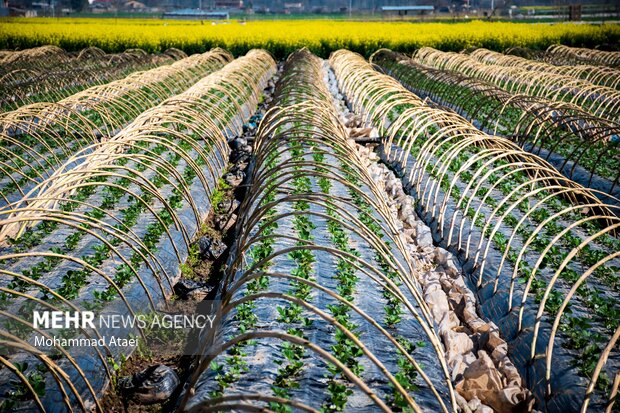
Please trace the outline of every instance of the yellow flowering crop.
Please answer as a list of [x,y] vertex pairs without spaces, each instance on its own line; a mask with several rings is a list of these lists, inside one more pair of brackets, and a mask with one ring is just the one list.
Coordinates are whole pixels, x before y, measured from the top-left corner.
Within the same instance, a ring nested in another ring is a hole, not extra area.
[[198,52],[217,46],[223,47],[237,55],[243,53],[252,48],[266,48],[279,58],[303,46],[320,55],[327,56],[333,49],[346,48],[368,55],[382,46],[408,53],[421,46],[430,46],[444,50],[459,50],[471,46],[477,46],[500,50],[513,46],[544,48],[554,43],[592,47],[597,44],[617,41],[620,36],[620,26],[612,24],[596,25],[563,23],[553,24],[542,24],[474,21],[466,23],[353,22],[322,20],[311,20],[252,21],[244,24],[234,21],[227,23],[190,21],[117,19],[5,19],[0,22],[0,48],[25,48],[48,44],[57,45],[68,50],[75,50],[88,46],[96,46],[110,52],[116,52],[131,48],[142,48],[148,51],[158,51],[174,46],[189,52]]

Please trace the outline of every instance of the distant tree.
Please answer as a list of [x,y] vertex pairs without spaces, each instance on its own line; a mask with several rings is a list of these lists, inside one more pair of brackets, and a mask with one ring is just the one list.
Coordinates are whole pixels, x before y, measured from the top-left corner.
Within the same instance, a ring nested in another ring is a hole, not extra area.
[[72,9],[76,11],[81,11],[85,10],[88,6],[89,4],[88,0],[70,0],[70,4]]

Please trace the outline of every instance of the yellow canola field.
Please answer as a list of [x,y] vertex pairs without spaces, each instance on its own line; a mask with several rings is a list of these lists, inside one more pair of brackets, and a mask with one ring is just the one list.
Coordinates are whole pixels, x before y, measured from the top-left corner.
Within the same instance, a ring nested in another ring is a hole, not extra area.
[[202,51],[217,46],[223,47],[237,55],[242,54],[252,48],[266,48],[279,58],[284,57],[293,50],[306,46],[312,51],[325,57],[333,50],[345,48],[367,55],[379,48],[384,47],[409,53],[422,45],[457,51],[472,46],[501,50],[513,46],[519,46],[543,49],[554,43],[591,47],[603,43],[617,42],[620,37],[620,26],[613,24],[596,25],[559,23],[555,24],[542,24],[497,22],[437,23],[377,22],[355,22],[324,20],[292,20],[218,23],[194,21],[117,19],[38,19],[5,19],[0,22],[0,48],[5,49],[25,48],[48,44],[56,45],[68,50],[76,50],[89,46],[96,46],[110,52],[122,51],[128,48],[141,48],[151,52],[176,47],[190,53]]

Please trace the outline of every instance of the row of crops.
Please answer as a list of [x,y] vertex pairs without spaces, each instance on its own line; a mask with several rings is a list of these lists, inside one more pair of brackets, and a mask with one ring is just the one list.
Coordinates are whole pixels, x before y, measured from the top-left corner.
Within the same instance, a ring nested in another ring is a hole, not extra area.
[[89,87],[125,77],[132,72],[148,69],[173,62],[187,56],[180,50],[170,49],[162,54],[149,54],[139,49],[128,50],[122,53],[108,54],[97,48],[91,47],[76,53],[69,53],[56,47],[45,46],[38,48],[12,52],[3,52],[0,56],[0,113],[16,109],[24,105],[39,102],[55,102]]
[[[620,91],[614,88],[594,83],[580,77],[576,71],[577,77],[560,70],[549,71],[545,64],[529,65],[518,64],[520,57],[510,57],[504,60],[496,61],[489,59],[484,62],[475,57],[485,58],[480,54],[445,53],[429,48],[422,48],[416,52],[416,61],[431,67],[458,72],[493,84],[505,90],[548,99],[554,101],[571,103],[579,106],[591,114],[615,121],[619,120]],[[617,71],[608,71],[600,70],[596,68],[587,68],[583,71],[594,78],[601,77],[600,83],[612,82],[617,75]]]
[[[45,103],[26,104],[0,115],[0,318],[0,411],[107,411],[101,397],[118,383],[118,363],[133,354],[132,346],[70,347],[56,344],[44,351],[33,343],[33,336],[51,334],[32,325],[34,308],[82,310],[137,315],[178,299],[173,293],[206,222],[222,199],[220,187],[241,144],[250,135],[249,161],[236,194],[240,201],[222,273],[210,295],[220,318],[217,328],[201,331],[191,372],[175,395],[174,409],[191,412],[214,411],[332,412],[347,411],[512,412],[536,409],[544,412],[613,411],[620,381],[618,342],[620,335],[620,183],[617,54],[557,46],[542,54],[521,49],[518,56],[479,49],[458,54],[423,48],[410,57],[383,48],[367,59],[343,49],[323,60],[302,48],[278,65],[266,51],[254,50],[236,59],[222,48],[187,57],[172,51],[158,66]],[[50,47],[0,55],[0,66],[40,60],[41,68],[71,66],[71,58]],[[98,338],[114,334],[129,337],[145,335],[141,328],[106,328],[68,330],[64,338]],[[385,170],[389,185],[378,181],[376,158]]]
[[[479,129],[490,134],[502,136],[546,160],[570,179],[590,188],[605,202],[617,205],[620,195],[620,124],[589,113],[579,106],[571,104],[561,99],[553,100],[538,96],[511,92],[493,83],[481,80],[464,72],[436,69],[403,55],[382,49],[372,56],[371,61],[398,80],[408,89],[420,97],[429,99],[453,110],[470,121]],[[567,69],[576,66],[553,66]],[[512,56],[504,56],[509,59],[523,59]],[[436,51],[437,55],[449,56]],[[617,73],[613,78],[620,79]]]
[[[594,49],[571,47],[557,44],[549,47],[545,54],[541,56],[544,61],[558,65],[586,65],[605,66],[616,69],[620,67],[620,57],[617,53]],[[531,55],[531,51],[526,51],[527,55]]]
[[205,370],[196,380],[195,392],[186,405],[187,411],[223,411],[243,405],[262,405],[275,411],[306,410],[342,411],[346,406],[350,409],[385,411],[407,408],[417,411],[446,411],[454,409],[454,396],[440,342],[433,328],[433,321],[412,275],[416,271],[399,238],[384,201],[346,142],[347,137],[323,80],[322,61],[303,49],[290,56],[276,88],[275,107],[265,116],[258,133],[251,179],[251,191],[241,208],[243,218],[230,262],[228,276],[221,285],[222,302],[224,315],[221,352],[209,354],[201,364]]
[[60,18],[52,19],[37,19],[19,18],[3,19],[0,34],[0,49],[23,49],[52,44],[67,50],[76,51],[93,45],[111,53],[117,53],[129,48],[140,48],[152,53],[175,47],[189,54],[201,52],[216,47],[223,47],[238,57],[253,48],[265,49],[278,59],[286,59],[287,55],[304,46],[325,59],[332,52],[344,47],[367,56],[380,48],[386,47],[403,52],[412,52],[424,45],[448,51],[458,51],[472,46],[483,47],[498,51],[517,46],[543,50],[555,44],[588,47],[604,44],[613,46],[620,38],[620,27],[612,22],[605,24],[570,23],[566,24],[536,24],[516,22],[492,22],[483,20],[437,23],[417,22],[413,31],[410,22],[386,21],[356,21],[320,19],[308,20],[289,19],[271,20],[231,21],[227,24],[202,24],[198,20],[142,19],[133,18],[108,20],[97,18]]
[[[63,163],[36,193],[23,199],[19,207],[5,209],[0,226],[11,235],[2,239],[2,315],[8,318],[2,330],[3,348],[18,348],[23,352],[2,354],[2,394],[9,395],[2,406],[9,411],[26,398],[31,408],[41,407],[51,411],[71,411],[73,407],[102,410],[99,400],[105,387],[114,376],[109,360],[118,360],[129,349],[120,347],[56,348],[50,357],[32,345],[32,304],[45,308],[106,309],[129,314],[147,311],[171,296],[173,281],[179,276],[179,265],[186,260],[190,243],[210,208],[208,200],[227,162],[228,154],[227,138],[238,134],[251,114],[276,64],[266,52],[254,51],[229,63],[231,56],[219,49],[189,58],[183,66],[170,73],[169,89],[195,84],[145,111],[117,134],[77,154],[67,151],[69,156],[80,158]],[[103,337],[111,330],[75,331],[75,337]],[[152,82],[146,90],[157,90]],[[134,81],[126,86],[136,88]],[[137,100],[134,93],[126,96]]]
[[[593,194],[561,175],[542,159],[525,152],[505,138],[486,134],[458,115],[430,106],[391,78],[378,73],[361,57],[345,52],[332,56],[341,85],[353,106],[379,128],[386,138],[381,149],[382,158],[400,172],[407,187],[418,201],[418,212],[435,230],[435,240],[460,255],[471,282],[477,288],[481,313],[499,326],[512,348],[511,355],[541,406],[551,411],[605,410],[608,400],[614,400],[618,383],[618,367],[614,365],[618,336],[616,282],[619,268],[620,244],[617,237],[618,208],[601,203]],[[373,61],[390,72],[394,60],[391,52],[380,52]],[[428,68],[409,65],[406,59],[399,71],[413,78]],[[430,75],[442,79],[442,73],[430,71]],[[412,82],[414,86],[424,88],[423,82]]]
[[0,190],[0,208],[9,209],[15,208],[26,194],[33,197],[51,182],[58,182],[54,176],[64,164],[68,168],[83,161],[83,157],[93,150],[93,145],[109,139],[144,111],[185,90],[206,75],[222,67],[232,59],[232,55],[218,49],[179,60],[170,65],[161,66],[150,70],[134,73],[122,79],[92,87],[53,103],[39,103],[23,106],[13,111],[0,115],[0,134],[3,144],[0,150],[1,167]]

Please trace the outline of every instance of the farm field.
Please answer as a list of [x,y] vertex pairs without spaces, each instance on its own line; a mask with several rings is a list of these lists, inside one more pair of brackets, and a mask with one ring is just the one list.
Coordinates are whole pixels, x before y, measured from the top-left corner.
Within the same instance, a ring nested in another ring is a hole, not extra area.
[[[2,22],[0,44],[20,50],[0,50],[0,412],[209,412],[242,411],[291,412],[617,412],[620,371],[620,53],[593,46],[617,42],[618,26],[557,25],[522,27],[504,23],[439,26],[375,23],[394,31],[354,35],[354,24],[339,26],[347,35],[321,38],[330,22],[302,23],[307,31],[292,39],[270,22],[272,33],[254,37],[253,26],[203,25],[184,23],[140,22],[144,39],[119,41],[124,30],[135,33],[136,23],[119,22],[118,31],[98,31],[96,21],[76,20],[77,31],[53,21],[25,24],[23,33]],[[199,37],[220,30],[221,41]]]
[[91,46],[95,46],[105,51],[118,53],[130,48],[140,48],[148,52],[162,52],[171,47],[178,48],[189,54],[205,51],[214,47],[222,47],[236,56],[244,54],[252,48],[264,48],[280,61],[299,48],[306,47],[319,56],[327,58],[331,52],[344,48],[368,56],[379,48],[385,47],[401,52],[412,52],[423,45],[447,51],[458,51],[474,46],[500,51],[510,47],[520,46],[544,50],[552,44],[558,43],[574,46],[595,47],[596,45],[617,43],[620,38],[620,26],[615,24],[594,25],[561,23],[557,24],[536,24],[474,21],[467,23],[349,22],[322,20],[291,21],[211,22],[162,20],[112,19],[17,19],[0,20],[0,49],[27,48],[48,45],[55,45],[72,52]]

